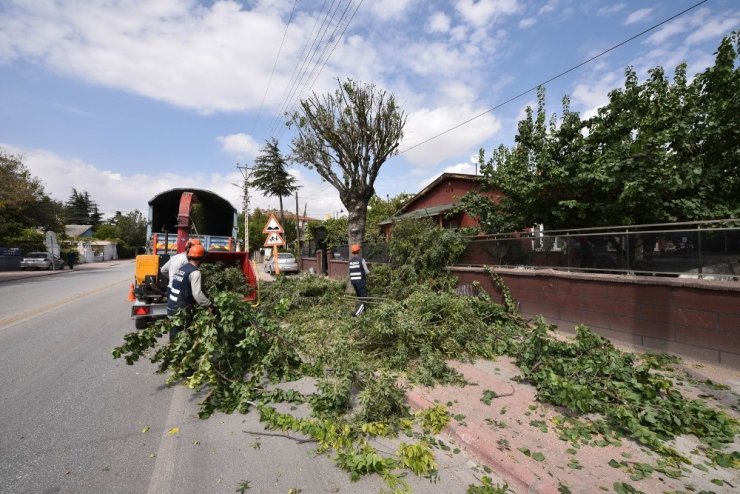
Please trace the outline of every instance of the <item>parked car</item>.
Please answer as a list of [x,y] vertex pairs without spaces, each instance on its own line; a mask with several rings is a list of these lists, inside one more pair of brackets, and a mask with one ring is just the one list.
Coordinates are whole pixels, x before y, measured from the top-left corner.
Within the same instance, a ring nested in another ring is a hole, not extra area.
[[[278,253],[278,257],[279,267],[280,273],[297,273],[299,270],[298,264],[295,257],[292,253]],[[274,258],[267,262],[265,264],[264,270],[271,274],[275,271],[274,262]]]
[[66,263],[57,256],[46,252],[32,252],[25,255],[20,263],[20,267],[22,270],[29,269],[45,269],[49,270],[56,269],[62,269]]

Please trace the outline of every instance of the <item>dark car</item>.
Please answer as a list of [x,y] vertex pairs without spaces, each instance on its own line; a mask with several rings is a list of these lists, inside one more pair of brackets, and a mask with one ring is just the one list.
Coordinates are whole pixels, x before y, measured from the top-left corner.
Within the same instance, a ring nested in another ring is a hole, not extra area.
[[25,255],[20,263],[20,267],[22,270],[31,269],[44,269],[48,270],[57,269],[62,269],[65,263],[57,256],[47,252],[32,252]]

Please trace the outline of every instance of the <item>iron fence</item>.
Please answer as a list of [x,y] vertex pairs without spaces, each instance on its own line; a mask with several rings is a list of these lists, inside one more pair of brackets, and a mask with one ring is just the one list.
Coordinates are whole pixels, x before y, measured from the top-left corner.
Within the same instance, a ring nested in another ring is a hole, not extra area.
[[546,268],[572,271],[599,272],[725,280],[740,280],[740,219],[664,224],[639,225],[555,231],[535,230],[528,232],[472,238],[457,265],[496,265],[506,267],[541,269]]
[[[361,245],[361,253],[367,262],[380,263],[389,263],[388,245],[384,242],[375,243],[367,242],[363,242]],[[346,244],[333,247],[331,254],[332,258],[339,260],[347,260],[351,257],[350,254],[349,245]]]

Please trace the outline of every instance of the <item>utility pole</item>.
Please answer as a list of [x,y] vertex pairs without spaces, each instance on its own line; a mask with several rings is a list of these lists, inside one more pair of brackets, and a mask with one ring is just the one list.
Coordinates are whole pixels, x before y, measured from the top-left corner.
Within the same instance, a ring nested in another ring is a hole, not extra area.
[[249,255],[250,251],[249,246],[248,215],[249,217],[249,199],[248,190],[249,180],[251,177],[252,169],[247,167],[246,165],[240,166],[237,162],[237,167],[240,171],[243,177],[243,204],[244,226],[244,251]]
[[296,240],[296,244],[297,248],[296,257],[300,259],[300,235],[301,231],[300,228],[299,205],[298,198],[298,194],[297,189],[295,193],[296,217],[296,231],[297,235]]

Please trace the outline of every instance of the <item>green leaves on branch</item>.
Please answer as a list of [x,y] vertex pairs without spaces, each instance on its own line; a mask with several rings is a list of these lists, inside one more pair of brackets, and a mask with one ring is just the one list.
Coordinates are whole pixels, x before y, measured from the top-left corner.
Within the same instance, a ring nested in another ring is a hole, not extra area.
[[740,112],[740,32],[733,32],[720,42],[714,64],[689,82],[686,64],[677,65],[671,81],[662,67],[654,67],[641,84],[633,67],[626,68],[624,87],[609,92],[609,101],[590,119],[584,120],[569,108],[569,98],[563,98],[562,116],[546,115],[544,87],[539,89],[537,109],[527,108],[526,116],[519,124],[514,146],[496,148],[487,162],[481,149],[479,160],[484,188],[501,191],[504,196],[498,205],[478,193],[465,196],[459,206],[481,220],[481,225],[489,232],[514,232],[539,223],[550,229],[574,228],[730,218],[740,215],[740,122],[736,117]]
[[661,453],[685,461],[678,453],[665,445],[664,441],[685,434],[692,434],[713,447],[719,448],[733,441],[738,431],[738,423],[723,412],[708,407],[703,401],[686,399],[674,387],[668,378],[650,371],[653,364],[639,365],[634,354],[620,352],[607,340],[583,326],[577,326],[575,341],[571,343],[557,340],[547,335],[548,327],[540,321],[518,351],[517,362],[522,372],[522,378],[532,383],[537,389],[538,399],[567,408],[580,414],[600,413],[611,427]]

